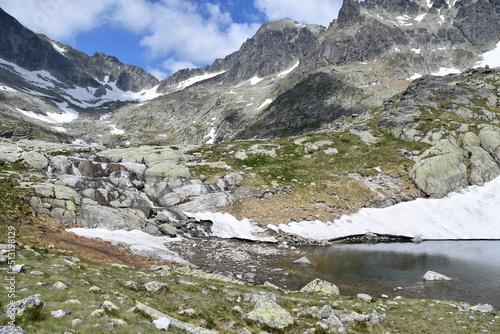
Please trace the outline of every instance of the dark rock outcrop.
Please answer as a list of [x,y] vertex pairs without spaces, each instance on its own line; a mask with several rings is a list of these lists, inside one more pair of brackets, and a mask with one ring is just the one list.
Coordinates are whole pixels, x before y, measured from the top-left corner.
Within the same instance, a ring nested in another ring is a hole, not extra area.
[[480,0],[474,3],[467,0],[460,0],[454,5],[459,7],[457,15],[454,21],[454,24],[473,45],[483,45],[498,42],[500,34],[500,2],[496,0]]

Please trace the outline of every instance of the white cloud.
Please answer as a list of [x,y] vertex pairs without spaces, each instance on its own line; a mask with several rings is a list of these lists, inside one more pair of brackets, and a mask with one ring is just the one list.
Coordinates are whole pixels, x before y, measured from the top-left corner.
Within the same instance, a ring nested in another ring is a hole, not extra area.
[[[204,66],[239,49],[242,43],[256,32],[261,23],[236,23],[229,12],[219,5],[219,1],[205,2],[193,0],[55,0],[0,0],[0,6],[30,29],[38,33],[42,33],[57,41],[74,45],[77,36],[101,27],[109,26],[127,31],[140,36],[140,45],[143,49],[134,52],[144,52],[147,58],[150,71],[162,76],[166,73],[171,73],[181,68],[188,67]],[[265,14],[270,21],[287,17],[306,23],[314,23],[327,25],[336,17],[342,0],[254,0],[254,6]]]
[[290,18],[298,21],[302,23],[320,24],[326,26],[328,26],[331,21],[337,17],[338,12],[342,5],[342,0],[254,0],[254,6],[265,13],[269,20],[277,20],[285,18]]
[[183,64],[188,64],[192,67],[205,65],[238,49],[245,40],[256,32],[260,25],[256,23],[235,23],[230,14],[215,3],[180,0],[162,0],[154,2],[149,0],[0,0],[0,6],[30,29],[38,33],[42,33],[59,42],[73,44],[78,35],[106,25],[120,28],[140,36],[140,44],[145,50],[150,62],[163,61],[162,67],[151,70],[157,73],[175,71]]
[[54,40],[71,43],[78,34],[92,30],[106,22],[106,17],[113,6],[116,0],[87,0],[83,1],[67,0],[0,0],[0,7],[12,15],[25,26],[36,32],[45,34]]
[[186,1],[180,2],[174,1],[167,6],[163,3],[152,6],[153,10],[152,17],[141,41],[141,45],[148,49],[152,58],[166,57],[173,58],[164,64],[164,68],[171,71],[175,69],[174,63],[187,62],[194,64],[209,64],[216,58],[223,57],[232,52],[237,50],[245,40],[256,32],[260,24],[239,24],[233,22],[229,13],[221,10],[219,6],[208,3],[204,6],[196,6]]

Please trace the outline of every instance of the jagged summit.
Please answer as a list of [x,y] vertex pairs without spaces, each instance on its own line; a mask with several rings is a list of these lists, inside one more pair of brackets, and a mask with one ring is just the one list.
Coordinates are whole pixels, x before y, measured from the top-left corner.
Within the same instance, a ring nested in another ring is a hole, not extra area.
[[314,48],[318,36],[325,31],[325,27],[312,24],[303,24],[291,19],[283,19],[278,21],[268,22],[262,25],[253,37],[249,38],[238,50],[222,59],[215,60],[213,64],[203,69],[181,70],[162,81],[158,91],[165,93],[176,91],[181,87],[185,88],[182,83],[193,77],[197,77],[201,80],[209,79],[224,73],[223,78],[224,82],[237,84],[255,77],[260,78],[286,70],[298,61]]

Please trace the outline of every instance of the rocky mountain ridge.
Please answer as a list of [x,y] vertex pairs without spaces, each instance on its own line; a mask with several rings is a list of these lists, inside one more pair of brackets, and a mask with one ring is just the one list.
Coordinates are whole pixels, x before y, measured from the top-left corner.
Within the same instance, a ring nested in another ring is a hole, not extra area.
[[[31,108],[35,114],[66,113],[70,109],[81,114],[71,126],[68,133],[80,139],[114,145],[149,143],[201,143],[264,136],[270,131],[259,131],[263,124],[272,124],[276,129],[272,136],[284,136],[307,132],[333,121],[342,115],[357,114],[381,105],[384,100],[402,91],[414,76],[463,70],[474,66],[482,53],[493,48],[498,41],[498,3],[489,0],[461,1],[432,1],[415,0],[398,2],[377,0],[367,1],[345,0],[337,19],[327,28],[315,25],[304,25],[289,19],[267,23],[237,51],[203,69],[182,70],[160,82],[140,69],[119,63],[116,58],[97,53],[91,57],[31,32],[4,13],[2,17],[9,29],[3,31],[4,54],[0,57],[8,62],[3,65],[5,88],[27,87],[28,99],[41,99],[55,108]],[[111,111],[109,122],[124,131],[114,131],[108,127],[94,129],[90,126],[96,118]],[[322,91],[322,102],[311,101],[308,96],[316,91]],[[57,80],[32,72],[43,69]],[[16,64],[30,73],[20,73],[8,63]],[[19,112],[11,109],[6,117],[20,117]],[[352,97],[343,95],[341,86],[354,93]],[[49,81],[29,80],[40,75]],[[61,137],[59,132],[52,130],[51,138]],[[189,127],[182,126],[188,119],[195,122]],[[30,55],[41,53],[45,56],[32,59]],[[127,134],[121,138],[114,136],[117,132]],[[39,48],[39,53],[32,53],[30,48]],[[55,102],[65,101],[65,109]],[[112,101],[128,101],[125,106]],[[290,119],[295,120],[295,126],[289,127]],[[34,121],[33,128],[44,126]],[[129,101],[143,101],[140,106]],[[29,95],[33,88],[40,93]],[[279,121],[274,114],[281,114]]]
[[[98,54],[91,57],[34,34],[2,14],[12,27],[2,34],[4,43],[10,43],[8,37],[24,34],[37,43],[21,39],[20,49],[39,45],[45,58],[24,66],[16,64],[12,49],[0,67],[0,114],[3,118],[3,136],[10,138],[41,139],[47,141],[5,141],[2,160],[9,164],[21,161],[45,175],[42,181],[24,183],[37,194],[29,201],[37,214],[48,215],[71,224],[111,228],[142,229],[154,234],[197,233],[199,225],[182,213],[220,210],[251,219],[262,225],[320,219],[327,222],[366,207],[381,207],[421,197],[440,197],[470,185],[486,183],[500,174],[498,151],[499,69],[469,69],[499,41],[498,27],[494,24],[482,30],[474,30],[487,18],[496,18],[499,4],[490,0],[460,1],[425,1],[345,0],[338,18],[327,27],[304,25],[289,19],[267,23],[236,52],[203,69],[183,70],[160,82],[138,69],[118,62],[114,57]],[[53,55],[74,67],[65,77],[56,77],[46,59]],[[67,81],[84,82],[87,75],[99,85],[82,87]],[[45,142],[65,142],[53,148]],[[92,143],[85,146],[68,145],[73,144]]]

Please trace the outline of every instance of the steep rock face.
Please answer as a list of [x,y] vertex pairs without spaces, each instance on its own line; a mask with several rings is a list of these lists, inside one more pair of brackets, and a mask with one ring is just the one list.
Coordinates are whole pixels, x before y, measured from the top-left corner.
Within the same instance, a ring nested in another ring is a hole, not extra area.
[[[362,91],[354,87],[350,87],[340,74],[334,75],[320,72],[310,75],[291,89],[276,98],[266,110],[238,137],[251,138],[256,135],[263,138],[297,135],[314,130],[343,116],[357,111],[354,107],[357,99],[363,95]],[[351,99],[351,105],[346,101]],[[343,104],[336,102],[343,100]]]
[[12,17],[0,8],[0,25],[3,27],[0,31],[0,58],[18,65],[28,70],[45,70],[50,72],[57,78],[70,84],[85,86],[98,87],[99,83],[85,73],[74,69],[70,61],[65,57],[59,53],[45,40],[23,26]]
[[358,1],[354,0],[344,0],[343,4],[340,10],[338,15],[337,22],[339,28],[343,28],[354,25],[354,24],[362,22],[364,19],[360,12],[360,5]]
[[411,0],[367,0],[360,4],[370,10],[373,10],[378,8],[382,8],[387,11],[390,12],[401,14],[413,15],[417,14],[422,11],[422,7],[418,5],[415,1]]
[[[435,58],[427,62],[427,68],[449,67],[449,58],[454,60],[453,66],[464,69],[472,66],[475,60],[472,54],[464,58],[456,53],[471,53],[478,45],[484,52],[498,41],[500,4],[496,1],[484,0],[447,2],[443,0],[431,2],[416,0],[401,1],[385,0],[368,0],[360,2],[356,0],[345,0],[337,20],[333,21],[321,42],[319,55],[326,57],[333,63],[338,65],[350,63],[354,61],[368,61],[411,51],[420,58]],[[436,58],[437,50],[442,54],[443,58]]]
[[102,84],[95,79],[103,80],[107,75],[112,83],[116,81],[117,87],[125,91],[138,91],[151,88],[158,84],[159,80],[148,74],[142,69],[134,66],[121,63],[117,58],[98,53],[91,57],[82,52],[73,49],[69,46],[56,43],[45,36],[36,34],[23,26],[16,20],[0,8],[0,23],[2,27],[0,31],[0,58],[17,65],[29,71],[42,70],[47,71],[60,81],[70,86],[89,87],[99,88]]
[[500,2],[495,0],[479,0],[475,2],[465,0],[461,0],[457,2],[456,6],[460,6],[454,24],[473,45],[483,45],[497,42],[500,34]]
[[288,68],[315,47],[316,37],[326,29],[317,25],[304,25],[290,19],[284,19],[279,21],[264,23],[254,36],[246,41],[239,50],[222,59],[215,60],[213,64],[204,69],[182,70],[161,82],[159,89],[160,93],[168,91],[168,87],[194,76],[225,72],[219,80],[225,83],[240,83],[255,77],[261,78],[272,74],[276,74]]
[[278,73],[288,68],[291,64],[299,59],[309,50],[314,47],[317,34],[323,30],[321,27],[312,25],[306,26],[292,20],[287,19],[279,21],[267,23],[262,26],[253,38],[243,44],[238,53],[229,56],[230,61],[232,66],[227,75],[231,79],[236,82],[246,80],[253,76],[262,77],[272,74]]
[[325,39],[321,47],[320,54],[328,59],[337,65],[347,64],[356,61],[367,61],[376,59],[380,57],[390,50],[396,45],[404,45],[408,44],[408,40],[402,31],[397,28],[392,28],[384,24],[377,22],[372,22],[361,27],[354,36],[345,32],[341,32],[330,36]]

